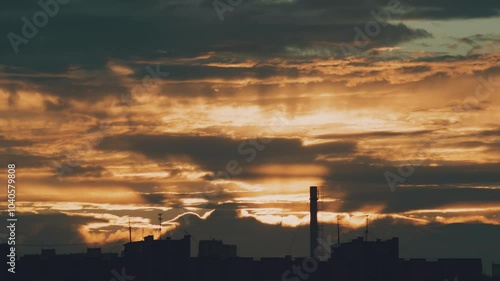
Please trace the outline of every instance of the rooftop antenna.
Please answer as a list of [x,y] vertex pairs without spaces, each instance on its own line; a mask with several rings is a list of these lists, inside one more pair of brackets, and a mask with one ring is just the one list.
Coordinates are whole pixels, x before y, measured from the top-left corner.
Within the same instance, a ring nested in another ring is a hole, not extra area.
[[161,240],[161,225],[162,217],[162,213],[158,213],[159,227],[159,239],[157,240]]
[[[322,214],[325,210],[324,201],[324,186],[319,186],[318,189],[318,200],[317,204],[318,204],[317,210],[318,208],[318,234],[317,239],[319,239],[319,241],[325,241],[325,237],[324,239],[325,234],[324,225],[321,221]],[[320,258],[322,261],[325,257],[326,252],[323,247],[316,247],[316,249],[319,249],[318,252]]]
[[341,216],[337,215],[337,233],[338,237],[337,242],[340,246],[340,217]]
[[367,215],[366,217],[366,221],[365,236],[365,241],[368,241],[368,229],[369,215]]
[[130,222],[130,217],[129,220],[129,241],[131,244],[132,240],[132,230]]

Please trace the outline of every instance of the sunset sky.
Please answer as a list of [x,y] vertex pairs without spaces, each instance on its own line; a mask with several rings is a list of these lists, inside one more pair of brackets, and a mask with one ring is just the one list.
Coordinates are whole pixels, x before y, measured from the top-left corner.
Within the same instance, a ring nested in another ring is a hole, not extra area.
[[[35,13],[44,9],[35,1],[7,1],[1,10],[0,73],[0,156],[2,179],[6,179],[7,163],[17,163],[17,211],[20,219],[17,236],[23,252],[38,252],[41,244],[110,244],[118,251],[127,240],[129,219],[135,241],[148,234],[158,235],[157,213],[163,213],[162,234],[180,237],[188,232],[196,239],[218,238],[237,245],[241,256],[307,255],[309,186],[322,186],[323,209],[318,217],[336,242],[335,222],[340,215],[344,241],[362,235],[368,215],[373,240],[400,236],[402,257],[477,257],[500,262],[500,23],[500,1],[486,0],[341,1],[315,0],[171,1],[73,0],[58,4],[58,11],[29,38],[25,38],[23,17],[32,22]],[[12,33],[25,39],[12,45]],[[83,251],[79,247],[65,246],[64,251]]]

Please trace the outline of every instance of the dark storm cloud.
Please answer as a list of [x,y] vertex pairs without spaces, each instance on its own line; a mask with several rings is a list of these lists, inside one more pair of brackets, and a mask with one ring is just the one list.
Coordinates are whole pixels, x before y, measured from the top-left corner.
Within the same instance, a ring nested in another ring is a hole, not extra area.
[[164,200],[166,199],[164,195],[162,194],[153,194],[147,193],[149,194],[141,194],[142,197],[147,203],[152,204],[158,205],[162,205]]
[[56,103],[53,102],[48,100],[45,100],[44,104],[45,106],[45,110],[48,111],[60,111],[66,109],[68,109],[70,106],[67,102],[63,101],[59,101]]
[[10,152],[2,153],[2,157],[0,159],[0,165],[5,166],[10,163],[14,163],[19,167],[31,168],[35,168],[46,167],[53,161],[57,159],[55,158],[37,155],[32,155],[28,153],[24,153],[20,152]]
[[[439,209],[444,207],[457,206],[494,206],[500,199],[500,194],[498,190],[481,188],[467,187],[448,186],[444,185],[438,186],[406,186],[397,188],[395,192],[391,192],[387,186],[381,185],[364,185],[363,189],[352,185],[343,186],[343,196],[339,207],[339,211],[350,212],[359,210],[366,206],[375,205],[383,205],[382,213],[399,213],[409,211],[427,209]],[[335,195],[335,191],[331,194]]]
[[[178,219],[179,229],[186,229],[195,239],[199,240],[215,238],[217,239],[223,239],[225,244],[238,244],[238,255],[245,257],[282,256],[286,255],[290,247],[290,244],[295,237],[298,241],[308,241],[308,227],[290,228],[284,228],[274,225],[263,224],[252,218],[238,218],[235,210],[221,208],[217,210],[205,220],[201,220],[195,216],[189,216],[189,224],[183,219]],[[297,243],[294,248],[292,254],[301,256],[305,254],[308,248],[307,243]],[[181,237],[185,233],[181,231],[177,231],[173,233]],[[254,243],[249,243],[246,241],[254,241]],[[259,244],[259,248],[254,246]]]
[[499,15],[500,7],[500,3],[497,1],[483,0],[476,1],[462,0],[418,0],[420,1],[405,2],[407,1],[402,2],[414,9],[408,9],[408,12],[404,13],[403,17],[409,18],[432,19],[468,18],[476,18],[495,17]]
[[451,187],[406,187],[402,188],[390,195],[384,212],[392,213],[397,212],[402,212],[411,210],[440,208],[452,205],[453,206],[495,206],[500,200],[500,192],[494,189],[490,189],[469,187],[463,187],[459,188]]
[[[229,68],[221,67],[199,66],[189,66],[178,65],[174,66],[163,67],[172,73],[171,74],[168,79],[177,80],[200,79],[220,78],[221,77],[230,80],[248,78],[253,78],[262,79],[280,76],[292,78],[297,78],[301,74],[308,74],[303,72],[301,72],[297,67],[284,68],[274,67],[272,66],[258,65],[251,67],[233,67]],[[144,76],[138,75],[141,79]]]
[[[496,75],[500,74],[500,66],[493,66],[484,71],[484,75],[486,75],[490,76],[491,77],[492,75]],[[487,76],[483,76],[485,77]]]
[[[15,58],[3,55],[9,65],[28,64],[29,54],[34,55],[42,50],[51,58],[51,65],[43,65],[43,58],[31,61],[30,66],[34,69],[41,67],[54,70],[66,68],[67,57],[87,68],[101,64],[106,57],[132,58],[136,57],[151,58],[158,57],[157,49],[165,49],[175,54],[191,55],[209,51],[223,51],[260,53],[269,52],[282,52],[284,47],[290,45],[311,45],[314,41],[333,42],[353,41],[353,27],[364,26],[366,22],[373,19],[371,12],[376,12],[388,6],[389,1],[371,2],[358,0],[346,2],[338,1],[300,1],[270,5],[255,1],[249,1],[226,16],[227,21],[221,23],[210,1],[205,1],[199,8],[170,6],[161,10],[162,1],[147,1],[135,2],[110,1],[105,4],[100,1],[73,1],[61,7],[59,13],[50,20],[50,24],[40,29],[39,34],[23,47],[22,52]],[[480,3],[463,0],[457,1],[433,1],[401,2],[402,11],[408,10],[411,17],[470,17],[491,16],[498,12],[499,4],[494,1],[481,0]],[[25,16],[29,18],[41,8],[35,3],[11,4],[4,8],[4,13],[9,13],[10,17],[5,17],[2,26],[2,33],[15,32],[20,33],[22,23],[20,17]],[[390,44],[429,35],[421,31],[414,31],[403,25],[395,25],[389,24],[382,33],[372,40]],[[9,50],[11,46],[8,40],[2,40],[2,49]],[[275,22],[268,23],[267,19],[278,19],[285,25]],[[92,52],[95,56],[81,55]]]
[[490,150],[493,152],[498,152],[500,148],[500,142],[493,142],[473,141],[462,141],[464,142],[459,142],[447,145],[444,147],[454,147],[470,149],[485,148]]
[[[83,238],[78,232],[78,228],[83,225],[92,222],[106,222],[108,220],[84,217],[70,216],[62,214],[30,214],[26,213],[22,215],[22,222],[17,230],[18,239],[21,245],[26,244],[33,244],[37,245],[46,244],[57,244],[80,243],[84,242]],[[65,240],[60,240],[62,236]]]
[[393,131],[379,131],[362,133],[344,134],[330,134],[315,136],[315,138],[320,139],[358,139],[356,140],[363,139],[372,139],[388,138],[401,137],[416,136],[420,136],[430,134],[434,131],[430,130],[420,130],[418,131],[403,132]]
[[65,173],[64,177],[84,177],[91,178],[93,179],[102,177],[108,174],[109,175],[110,173],[104,167],[100,166],[91,166],[93,165],[85,166],[80,165],[78,166],[71,166],[71,172]]
[[[252,164],[273,163],[311,163],[319,154],[343,156],[353,153],[356,147],[354,142],[336,142],[307,146],[303,146],[299,139],[257,139],[257,145],[251,144],[256,140],[236,140],[222,137],[200,136],[166,135],[133,135],[127,136],[123,135],[105,138],[98,148],[104,150],[137,152],[155,160],[167,159],[167,157],[173,157],[188,156],[202,167],[211,171],[224,170],[227,162],[231,160],[252,162]],[[253,153],[255,161],[251,160]]]
[[[482,257],[488,260],[493,260],[498,257],[498,251],[500,246],[496,241],[500,231],[499,226],[474,224],[460,224],[444,225],[436,223],[415,227],[412,223],[388,218],[370,222],[369,239],[390,239],[398,236],[400,240],[400,257],[405,258],[419,258],[476,257],[478,252],[485,253]],[[189,216],[189,224],[185,224],[186,220],[179,219],[180,228],[187,231],[173,231],[174,238],[180,238],[187,232],[197,241],[205,239],[221,239],[227,244],[236,244],[238,248],[238,255],[245,257],[256,257],[283,256],[289,254],[296,256],[306,256],[308,249],[309,226],[301,226],[294,228],[282,227],[278,225],[271,225],[261,224],[253,218],[237,218],[233,210],[217,210],[205,220],[201,220],[194,216]],[[364,235],[362,229],[352,229],[341,226],[341,241],[345,242]],[[332,224],[323,224],[325,239],[329,236],[332,244],[337,241],[336,226]],[[247,243],[248,240],[256,242],[252,244]],[[195,249],[192,254],[196,255],[197,251]]]
[[500,127],[497,127],[499,128],[489,130],[485,130],[478,133],[479,136],[486,137],[500,137]]
[[[119,79],[106,68],[109,60],[122,60],[132,66],[131,60],[159,60],[198,55],[212,52],[258,58],[287,57],[286,48],[315,48],[319,46],[353,42],[356,33],[354,28],[358,26],[362,28],[370,18],[370,7],[354,3],[322,2],[309,3],[300,1],[296,3],[268,5],[254,1],[246,3],[227,16],[227,21],[220,22],[211,2],[206,0],[199,8],[174,7],[170,6],[161,10],[162,1],[149,1],[133,2],[112,1],[105,4],[100,1],[74,1],[61,6],[58,14],[51,18],[46,26],[40,27],[36,35],[26,44],[21,44],[19,53],[15,56],[8,38],[4,37],[0,44],[2,64],[6,65],[3,71],[9,79],[1,82],[2,87],[22,82],[23,88],[65,97],[94,100],[105,95],[123,93],[127,90]],[[250,73],[250,77],[263,78],[278,75],[296,77],[300,73],[295,69],[283,70],[261,66],[251,71],[245,70],[179,66],[171,69],[174,79],[183,79],[203,77],[239,77]],[[31,20],[33,14],[42,8],[34,3],[8,4],[2,12],[10,15],[3,18],[0,33],[5,34],[13,32],[21,36],[23,23],[20,18],[24,16]],[[413,30],[402,24],[387,24],[379,35],[371,39],[372,46],[386,46],[430,35],[425,30]],[[266,18],[278,18],[283,22],[266,22]],[[314,17],[318,9],[325,10]]]
[[32,141],[24,139],[9,139],[5,138],[5,136],[0,135],[0,148],[9,148],[25,146],[30,146],[34,143]]
[[[41,254],[40,249],[43,248],[55,249],[57,254],[72,253],[85,253],[87,247],[96,247],[97,245],[88,243],[78,230],[83,226],[90,223],[107,223],[109,220],[79,216],[70,216],[63,214],[40,213],[34,214],[24,213],[19,220],[23,222],[16,225],[16,231],[17,235],[16,248],[20,256],[27,254]],[[109,243],[98,247],[103,247],[103,251],[110,252],[120,252],[122,249],[120,243]]]
[[[315,7],[305,7],[301,5],[262,5],[247,3],[240,9],[236,9],[234,17],[228,17],[228,22],[221,23],[211,5],[202,8],[156,10],[147,2],[131,5],[116,5],[123,10],[114,12],[102,9],[103,2],[97,1],[75,2],[61,8],[60,13],[51,19],[51,23],[39,31],[40,35],[27,44],[16,58],[11,58],[7,61],[10,66],[14,62],[28,59],[27,54],[34,54],[42,50],[51,51],[46,54],[68,56],[86,66],[96,66],[104,56],[128,58],[138,57],[149,58],[158,57],[157,50],[164,49],[175,54],[190,55],[212,51],[221,51],[259,53],[272,51],[281,52],[286,45],[309,45],[314,41],[337,42],[352,41],[355,36],[353,28],[358,25],[363,27],[368,19],[373,20],[369,11],[353,4],[350,9],[355,17],[343,13],[335,17],[325,13],[318,15],[323,20],[319,23],[316,16],[312,17],[308,12],[315,11]],[[386,34],[381,33],[382,38],[372,38],[376,41],[395,42],[425,35],[421,31],[415,32],[402,25],[388,25]],[[19,32],[23,23],[17,18],[6,18],[2,30],[8,32]],[[285,23],[267,23],[259,18],[267,16],[274,18],[278,15]],[[61,69],[64,65],[62,60],[54,60],[49,67],[53,69]],[[321,7],[326,10],[339,11],[337,1],[334,5],[326,4]],[[38,8],[35,4],[32,10],[27,9],[25,16],[29,17]],[[10,49],[8,39],[1,44],[3,48]],[[82,52],[93,53],[95,57],[82,56]],[[288,8],[289,13],[282,14],[283,7]],[[35,65],[42,66],[41,61],[33,61]]]
[[[54,62],[49,53],[45,56],[39,58],[30,56],[26,64],[16,68],[15,71],[9,72],[8,68],[5,69],[8,73],[5,80],[0,81],[0,87],[10,87],[12,90],[11,95],[15,95],[17,91],[23,90],[28,91],[34,91],[46,94],[55,95],[64,98],[86,99],[95,101],[103,98],[104,95],[117,94],[126,92],[127,88],[122,85],[122,81],[114,74],[107,70],[107,66],[103,63],[100,67],[102,70],[93,70],[83,69],[81,65],[76,69],[71,69],[72,64],[79,62],[70,57],[60,58],[63,64],[62,69],[53,70],[43,69],[48,65],[52,65]],[[45,104],[49,110],[54,110],[63,109],[68,106],[66,100],[61,100],[58,105],[48,102]],[[38,61],[42,64],[39,69],[40,73],[33,73],[32,65],[34,68],[38,67],[31,64]],[[24,63],[22,59],[17,61],[12,61],[13,64]],[[13,101],[11,105],[15,105]]]
[[[187,156],[193,161],[209,171],[224,171],[229,160],[237,160],[244,168],[249,165],[272,164],[320,164],[328,167],[329,172],[325,179],[334,182],[352,185],[376,184],[385,186],[387,184],[384,174],[387,170],[398,174],[399,163],[395,163],[382,159],[373,158],[361,155],[357,152],[355,142],[331,142],[317,145],[303,146],[299,139],[274,139],[270,144],[265,144],[260,151],[250,144],[250,140],[237,140],[221,137],[162,135],[132,135],[128,136],[118,136],[105,138],[98,149],[113,151],[128,151],[142,154],[153,160],[166,160],[170,157],[176,157]],[[414,173],[406,179],[405,184],[493,184],[500,183],[499,164],[448,163],[444,162],[437,166],[423,166],[415,167]],[[342,158],[348,156],[355,157],[350,160],[341,160],[333,162],[325,162],[316,158],[321,155],[325,155]],[[246,178],[260,177],[262,176],[245,169],[239,177]],[[253,154],[248,152],[248,148],[254,148],[255,157],[248,165],[245,160]],[[426,132],[413,132],[420,135]],[[361,134],[365,137],[370,137],[370,135]]]
[[368,157],[359,157],[355,160],[333,163],[330,167],[330,175],[326,177],[326,193],[335,198],[341,198],[341,204],[335,208],[342,211],[355,211],[371,205],[384,206],[383,213],[394,213],[422,209],[440,208],[444,206],[468,206],[495,205],[500,199],[500,194],[497,189],[483,188],[487,186],[494,186],[500,184],[499,164],[495,163],[491,164],[443,163],[439,166],[417,166],[412,174],[392,193],[383,174],[388,171],[398,174],[399,165],[395,165],[380,159],[372,159]]
[[399,70],[403,73],[416,73],[427,72],[431,70],[432,68],[429,66],[415,66],[413,67],[403,67]]
[[[444,162],[437,166],[416,166],[412,175],[406,178],[405,184],[489,184],[500,183],[500,175],[498,172],[500,169],[500,163],[485,164],[467,163],[448,163]],[[339,182],[363,184],[387,184],[384,175],[385,171],[392,171],[397,174],[398,168],[402,165],[408,165],[404,162],[400,163],[391,163],[382,159],[373,159],[366,157],[362,157],[349,162],[343,162],[333,163],[330,167],[331,173],[326,179]]]
[[408,182],[411,183],[433,183],[437,184],[441,183],[445,184],[450,183],[468,183],[472,184],[489,183],[500,183],[500,175],[498,172],[500,169],[500,164],[496,163],[491,164],[470,164],[446,165],[434,167],[423,167],[419,168]]

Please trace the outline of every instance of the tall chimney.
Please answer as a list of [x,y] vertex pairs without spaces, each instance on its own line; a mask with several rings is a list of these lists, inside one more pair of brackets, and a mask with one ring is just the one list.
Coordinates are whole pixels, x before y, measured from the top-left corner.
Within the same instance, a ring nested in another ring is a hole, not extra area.
[[310,189],[310,257],[314,257],[314,252],[317,247],[318,241],[317,243],[318,233],[318,227],[317,214],[318,198],[317,187],[315,186],[311,186]]

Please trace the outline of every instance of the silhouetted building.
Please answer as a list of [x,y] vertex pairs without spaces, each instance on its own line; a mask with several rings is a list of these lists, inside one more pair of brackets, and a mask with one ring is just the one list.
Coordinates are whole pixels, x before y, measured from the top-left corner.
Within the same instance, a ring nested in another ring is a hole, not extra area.
[[405,279],[403,280],[414,281],[426,280],[431,281],[438,281],[449,280],[468,281],[483,280],[482,275],[482,266],[481,259],[440,259],[433,261],[428,261],[424,259],[411,259],[407,260],[402,260],[399,266],[402,275]]
[[198,257],[203,258],[228,258],[237,256],[237,249],[236,245],[226,245],[220,240],[211,239],[213,240],[200,240],[198,246]]
[[500,281],[500,264],[498,264],[492,263],[492,280],[495,281]]
[[350,270],[355,280],[398,280],[399,247],[398,238],[392,238],[391,240],[383,241],[379,240],[373,241],[364,241],[363,237],[359,237],[349,242],[333,245],[331,249],[331,259],[334,264],[342,265]]
[[16,271],[15,279],[6,279],[9,280],[19,280],[26,281],[30,280],[51,281],[60,281],[64,280],[81,281],[93,280],[98,281],[108,281],[113,278],[112,269],[121,269],[124,263],[117,253],[102,253],[100,248],[88,248],[86,253],[68,254],[58,255],[54,249],[42,249],[41,254],[37,254],[25,255],[19,259]]
[[7,274],[12,274],[7,271],[9,267],[8,262],[9,262],[9,258],[6,256],[9,255],[10,247],[7,243],[2,243],[4,244],[0,244],[0,264],[1,262],[0,269],[1,271],[0,276],[0,280],[9,280],[6,278],[10,275]]
[[41,252],[41,258],[44,259],[49,259],[56,256],[56,250],[54,249],[42,249]]
[[[26,255],[16,262],[16,279],[5,279],[13,277],[0,274],[1,280],[80,281],[98,281],[121,280],[116,276],[124,273],[135,281],[153,281],[182,280],[205,281],[225,280],[229,281],[286,280],[297,280],[320,281],[327,280],[350,281],[439,281],[445,280],[472,281],[483,281],[481,259],[441,259],[433,261],[422,259],[399,259],[398,237],[387,240],[366,241],[360,237],[349,242],[333,245],[330,260],[320,261],[311,257],[301,258],[283,257],[258,259],[236,257],[236,246],[223,244],[221,240],[206,240],[199,243],[199,257],[190,257],[190,235],[178,240],[154,240],[152,236],[145,237],[144,241],[131,242],[124,245],[125,249],[121,258],[116,254],[102,253],[100,248],[87,248],[87,253],[58,255],[54,249],[44,249],[39,255]],[[0,248],[5,257],[9,248],[3,243]],[[499,267],[494,265],[493,273],[498,279]]]
[[332,246],[332,250],[331,257],[333,261],[355,261],[379,259],[395,261],[399,260],[399,239],[395,237],[389,240],[383,241],[379,239],[375,241],[365,241],[362,236],[349,242],[341,243],[340,245],[336,244]]
[[190,257],[190,235],[185,235],[183,239],[177,240],[173,240],[169,237],[164,240],[154,240],[153,236],[146,236],[143,241],[132,242],[124,244],[124,248],[123,257],[127,259],[143,259],[147,257],[157,258],[164,257],[186,258]]
[[185,274],[189,274],[187,270],[190,257],[191,245],[191,240],[190,235],[185,235],[183,239],[178,240],[174,240],[169,237],[164,240],[154,240],[153,236],[146,236],[143,241],[131,242],[124,244],[124,248],[123,255],[125,266],[130,274],[136,276],[141,276],[146,280],[170,280],[183,279]]
[[[483,281],[481,259],[440,259],[433,261],[422,259],[411,259],[407,260],[399,258],[399,239],[369,241],[360,237],[349,242],[331,245],[330,259],[323,261],[318,260],[313,256],[318,244],[318,231],[317,210],[318,196],[317,187],[311,186],[310,191],[310,257],[294,258],[290,256],[275,258],[262,258],[258,260],[237,257],[237,245],[226,245],[220,240],[203,240],[198,243],[198,257],[190,257],[191,247],[191,237],[187,235],[177,241],[170,238],[163,240],[154,240],[153,236],[146,236],[143,241],[125,243],[121,258],[114,254],[101,253],[101,248],[88,248],[86,253],[79,254],[57,255],[55,249],[45,249],[38,255],[26,255],[16,262],[16,280],[60,281],[64,280],[79,281],[105,281],[114,280],[155,281],[177,280],[216,281],[304,280],[313,281],[333,280],[340,281],[441,281],[445,280],[472,281]],[[500,265],[493,264],[493,280],[500,281]],[[0,252],[6,266],[5,258],[9,251],[7,244],[0,244]],[[5,270],[0,280],[6,280]]]
[[101,248],[87,248],[87,257],[92,258],[100,258],[102,255]]

